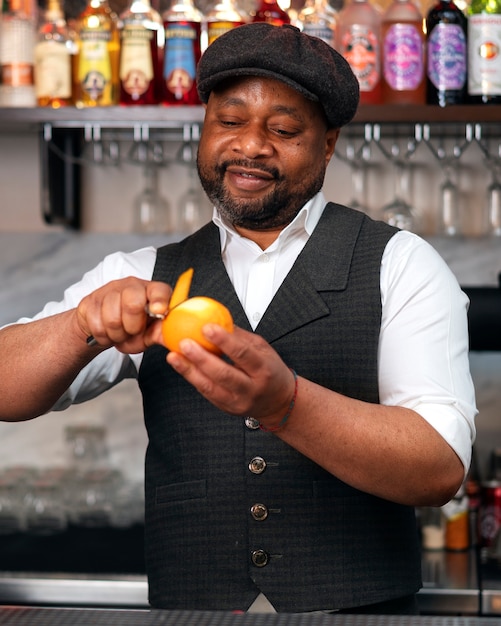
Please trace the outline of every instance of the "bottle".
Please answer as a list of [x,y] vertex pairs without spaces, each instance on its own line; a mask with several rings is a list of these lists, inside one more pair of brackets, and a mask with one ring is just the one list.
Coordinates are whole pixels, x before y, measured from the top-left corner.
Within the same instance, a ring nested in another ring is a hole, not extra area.
[[101,106],[110,106],[118,104],[119,86],[118,71],[120,43],[119,39],[118,18],[109,6],[107,0],[88,0],[88,4],[77,19],[76,28],[77,53],[74,58],[73,87],[74,103],[78,108]]
[[234,0],[218,0],[207,12],[205,16],[205,20],[207,29],[208,46],[218,37],[228,31],[247,22],[247,19]]
[[72,104],[72,58],[76,51],[74,35],[68,28],[61,5],[59,0],[48,0],[47,6],[42,23],[38,31],[38,40],[35,46],[34,71],[37,105],[44,107],[60,108]]
[[336,49],[343,55],[350,65],[352,70],[358,79],[360,87],[360,104],[378,104],[382,102],[381,34],[381,13],[379,9],[367,0],[351,0],[341,11],[339,15],[336,38]]
[[413,0],[394,0],[383,15],[382,24],[383,82],[383,103],[402,104],[424,104],[426,99],[425,66],[424,62],[425,44],[422,15]]
[[469,102],[477,104],[501,104],[501,0],[472,0],[469,8],[468,21],[468,86]]
[[439,0],[428,12],[426,20],[427,95],[426,100],[428,104],[437,104],[443,107],[452,104],[460,104],[465,102],[467,87],[467,19],[463,12],[457,7],[453,0]]
[[162,101],[164,105],[195,105],[200,104],[195,81],[197,64],[201,56],[201,26],[203,17],[201,12],[195,7],[192,0],[172,0],[172,5],[162,14],[165,30],[165,48],[163,72]]
[[36,100],[34,84],[34,52],[36,28],[31,4],[22,0],[4,0],[0,21],[0,106],[11,107],[32,107],[36,105]]
[[265,22],[277,26],[281,26],[285,24],[290,24],[290,18],[287,12],[278,4],[277,0],[259,0],[256,10],[251,13],[251,22]]
[[455,496],[446,504],[442,508],[445,521],[445,549],[453,551],[462,551],[468,549],[470,545],[469,510],[468,499],[466,494],[464,485],[462,485]]
[[306,34],[319,38],[332,47],[335,47],[335,38],[337,19],[337,13],[331,6],[327,0],[306,0],[305,4],[298,16],[298,20],[301,30]]
[[161,95],[162,77],[162,66],[164,50],[165,33],[162,20],[159,13],[151,7],[150,0],[131,0],[130,5],[121,13],[119,79],[120,89],[119,102],[123,105],[154,105],[159,103]]

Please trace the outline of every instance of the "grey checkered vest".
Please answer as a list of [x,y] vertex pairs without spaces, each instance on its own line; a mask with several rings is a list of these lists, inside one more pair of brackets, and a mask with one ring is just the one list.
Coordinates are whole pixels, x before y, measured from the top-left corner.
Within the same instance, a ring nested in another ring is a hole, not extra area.
[[[220,412],[202,397],[165,363],[165,349],[155,346],[145,353],[139,376],[149,441],[146,458],[146,560],[151,604],[162,609],[245,610],[262,590],[279,612],[295,612],[360,606],[414,593],[420,586],[420,561],[414,510],[358,491],[333,476],[270,433],[254,428],[251,421]],[[299,375],[348,396],[378,403],[377,351],[381,317],[380,264],[384,248],[396,230],[342,206],[330,204],[256,329]],[[207,295],[220,300],[231,310],[236,324],[250,331],[250,326],[221,260],[219,232],[212,222],[184,241],[159,248],[153,278],[171,283],[189,266],[195,269],[190,295]],[[268,513],[265,519],[254,519],[250,508],[255,504],[264,504]]]

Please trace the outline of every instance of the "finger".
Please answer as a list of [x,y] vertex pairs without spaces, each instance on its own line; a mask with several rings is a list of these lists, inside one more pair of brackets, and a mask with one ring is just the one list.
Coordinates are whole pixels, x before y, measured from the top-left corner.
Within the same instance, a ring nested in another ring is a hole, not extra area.
[[157,281],[151,281],[146,286],[146,303],[148,306],[150,312],[154,314],[164,315],[167,313],[172,290],[171,286],[165,283]]

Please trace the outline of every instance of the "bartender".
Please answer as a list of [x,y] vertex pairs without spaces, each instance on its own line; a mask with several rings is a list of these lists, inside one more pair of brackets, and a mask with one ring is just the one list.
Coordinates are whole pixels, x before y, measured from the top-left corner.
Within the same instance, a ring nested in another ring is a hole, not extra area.
[[[416,594],[422,584],[414,506],[444,504],[456,493],[469,466],[476,408],[468,361],[467,300],[444,261],[424,240],[325,199],[321,187],[341,129],[353,118],[358,106],[359,86],[347,62],[330,46],[293,28],[250,23],[228,32],[209,46],[197,68],[198,91],[207,110],[196,163],[202,185],[215,207],[212,222],[177,244],[111,255],[65,292],[62,302],[49,304],[33,319],[24,319],[0,331],[3,354],[0,388],[2,420],[23,420],[97,396],[125,378],[137,377],[142,394],[147,432],[145,539],[150,602],[155,608],[297,612],[417,613]],[[228,306],[237,325],[232,333],[214,324],[205,325],[204,334],[223,354],[222,358],[189,339],[182,340],[179,352],[168,352],[163,344],[161,321],[150,322],[144,308],[167,312],[174,280],[187,266],[195,269],[190,295],[209,295]]]

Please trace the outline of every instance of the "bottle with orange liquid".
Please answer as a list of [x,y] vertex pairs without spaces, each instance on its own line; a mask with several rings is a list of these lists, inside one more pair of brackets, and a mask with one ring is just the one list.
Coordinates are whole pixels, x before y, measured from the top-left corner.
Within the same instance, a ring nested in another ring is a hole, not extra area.
[[358,79],[360,87],[360,104],[378,104],[382,102],[382,89],[381,36],[381,11],[367,0],[352,0],[344,6],[339,15],[336,38],[336,49],[345,57]]
[[38,39],[34,50],[35,62],[34,69],[37,106],[57,108],[72,105],[72,58],[76,51],[74,35],[67,25],[61,5],[59,0],[48,0],[47,8],[38,32]]
[[383,85],[383,102],[394,104],[426,104],[425,47],[425,38],[423,28],[423,16],[415,3],[411,0],[394,0],[383,15],[382,24]]
[[118,72],[120,43],[119,38],[118,19],[106,0],[88,0],[87,6],[77,19],[76,28],[77,53],[74,58],[73,85],[73,97],[75,106],[80,107],[110,106],[118,104],[119,86]]
[[172,0],[171,6],[162,14],[165,31],[165,48],[163,72],[162,103],[166,105],[196,105],[200,104],[195,82],[197,65],[201,55],[201,36],[202,14],[195,6],[192,0]]
[[247,22],[248,18],[240,9],[234,0],[219,0],[206,12],[205,19],[207,27],[208,46],[218,37],[226,32]]

